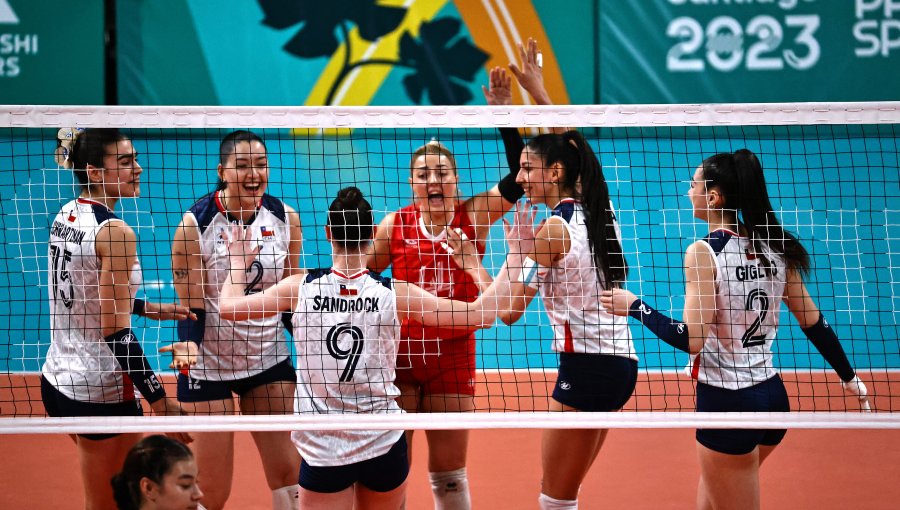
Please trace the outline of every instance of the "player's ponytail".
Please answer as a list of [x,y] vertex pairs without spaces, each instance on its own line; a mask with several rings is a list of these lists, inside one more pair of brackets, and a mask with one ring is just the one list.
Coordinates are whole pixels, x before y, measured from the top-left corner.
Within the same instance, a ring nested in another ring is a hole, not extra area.
[[146,478],[157,484],[161,484],[164,477],[173,467],[177,462],[192,459],[193,455],[186,445],[162,435],[153,435],[144,438],[133,446],[126,456],[121,472],[117,473],[111,480],[112,491],[115,502],[120,510],[138,510],[142,502],[142,495],[140,485],[141,479]]
[[89,183],[87,169],[88,165],[100,168],[104,166],[103,160],[107,153],[107,145],[113,145],[122,140],[128,140],[127,136],[115,128],[90,128],[88,129],[61,129],[58,135],[59,146],[56,152],[57,163],[66,168],[72,169],[79,183],[86,187]]
[[345,248],[356,249],[372,240],[374,220],[371,206],[357,187],[352,186],[341,189],[329,207],[328,222],[331,232],[332,240]]
[[[758,255],[763,255],[765,250],[761,243],[765,243],[768,248],[783,257],[788,268],[807,274],[810,268],[809,254],[795,236],[783,228],[775,214],[769,197],[763,171],[760,162],[754,153],[745,148],[732,153],[717,154],[703,161],[703,177],[707,184],[707,188],[716,187],[722,193],[725,200],[723,209],[734,210],[738,221],[746,230]],[[769,265],[768,260],[763,256],[763,263]]]
[[528,148],[542,156],[545,167],[549,167],[558,162],[564,167],[563,180],[559,184],[560,188],[570,193],[582,203],[585,216],[589,245],[599,278],[609,288],[621,285],[627,275],[627,264],[614,224],[614,217],[610,208],[609,192],[600,163],[590,146],[578,131],[573,130],[562,134],[544,134],[534,138],[528,144]]

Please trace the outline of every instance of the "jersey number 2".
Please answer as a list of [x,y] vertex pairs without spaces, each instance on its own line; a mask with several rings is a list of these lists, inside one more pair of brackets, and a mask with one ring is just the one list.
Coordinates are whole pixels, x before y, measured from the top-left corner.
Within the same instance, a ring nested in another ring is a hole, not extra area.
[[[340,378],[340,382],[348,382],[352,380],[358,361],[363,349],[363,344],[364,340],[362,331],[357,327],[345,322],[337,324],[330,329],[326,337],[326,344],[329,354],[337,360],[348,359]],[[345,334],[349,334],[352,340],[352,343],[349,349],[342,349],[339,344],[340,337]]]
[[263,290],[260,282],[262,279],[264,270],[262,265],[258,260],[254,260],[248,268],[247,266],[246,272],[248,275],[253,274],[252,279],[247,284],[244,291],[245,296],[258,293]]
[[762,322],[766,319],[769,309],[769,296],[763,291],[759,289],[753,289],[747,296],[745,307],[746,311],[755,311],[759,314],[742,337],[742,344],[745,348],[764,344],[767,336],[767,333],[759,332]]

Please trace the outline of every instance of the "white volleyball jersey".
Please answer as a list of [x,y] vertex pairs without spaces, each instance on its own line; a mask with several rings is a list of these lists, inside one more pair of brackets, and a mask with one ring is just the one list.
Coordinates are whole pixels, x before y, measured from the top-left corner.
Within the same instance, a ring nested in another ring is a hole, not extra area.
[[[553,349],[558,352],[615,355],[637,360],[627,319],[608,313],[600,303],[600,292],[608,286],[599,280],[589,245],[587,229],[581,204],[572,199],[564,199],[553,209],[552,214],[564,220],[570,239],[570,248],[567,254],[544,273],[538,275],[543,303],[552,324],[554,335]],[[616,231],[621,241],[621,235],[616,224]]]
[[[121,221],[103,204],[82,197],[65,204],[54,219],[50,229],[48,280],[50,307],[51,342],[42,371],[43,376],[64,395],[76,401],[96,403],[116,403],[134,399],[134,388],[129,378],[122,372],[118,363],[104,339],[101,328],[100,277],[101,262],[96,252],[95,241],[99,230],[111,221]],[[141,269],[136,257],[130,275],[130,286],[133,299],[141,280]]]
[[[195,217],[199,232],[205,284],[204,290],[206,319],[205,332],[196,365],[190,369],[191,377],[203,380],[232,380],[243,379],[258,374],[288,358],[289,352],[280,315],[265,318],[234,322],[220,318],[218,300],[230,266],[224,232],[234,223],[241,223],[229,215],[221,201],[217,191],[200,199],[188,212]],[[255,215],[244,227],[251,229],[253,238],[261,247],[260,253],[247,269],[245,293],[258,293],[282,280],[290,242],[290,230],[283,202],[265,193]]]
[[[350,277],[335,270],[316,270],[309,274],[301,288],[299,301],[292,319],[296,341],[298,382],[296,392],[295,411],[302,414],[378,414],[403,412],[395,401],[400,393],[394,383],[397,351],[401,324],[397,316],[396,299],[390,280],[364,271]],[[312,466],[337,466],[355,463],[383,455],[397,442],[404,431],[347,431],[294,431],[292,438],[303,459]]]
[[777,334],[780,306],[784,294],[786,269],[783,257],[767,251],[761,254],[756,253],[749,239],[724,229],[712,232],[701,241],[714,256],[716,267],[716,316],[700,353],[692,358],[691,375],[700,382],[727,389],[742,389],[765,381],[778,374],[773,364],[770,344]]

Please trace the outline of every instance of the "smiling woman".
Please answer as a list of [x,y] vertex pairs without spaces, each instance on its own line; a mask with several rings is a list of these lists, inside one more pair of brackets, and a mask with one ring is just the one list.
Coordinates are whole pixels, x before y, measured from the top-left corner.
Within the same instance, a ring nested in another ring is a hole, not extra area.
[[[509,210],[522,193],[513,181],[514,174],[508,174],[494,187],[466,200],[460,200],[458,187],[459,177],[454,154],[438,141],[431,141],[414,151],[410,164],[409,182],[415,198],[414,203],[388,215],[381,221],[369,252],[368,267],[379,272],[391,265],[393,277],[416,284],[439,297],[473,303],[492,281],[480,263],[461,263],[441,246],[447,241],[449,231],[457,232],[474,242],[473,256],[482,258],[489,228]],[[463,412],[475,410],[475,329],[451,324],[440,327],[427,327],[415,321],[405,320],[402,324],[396,383],[401,392],[400,405],[408,412]],[[432,486],[439,508],[469,509],[469,492],[465,468],[468,431],[462,430],[426,431],[429,448],[429,467]]]
[[[172,266],[176,291],[182,303],[188,305],[200,319],[195,322],[182,321],[178,329],[179,343],[174,345],[174,367],[181,370],[178,379],[178,398],[192,414],[235,414],[234,394],[239,397],[238,405],[241,414],[290,414],[296,379],[280,316],[263,321],[230,321],[220,317],[217,298],[227,275],[227,256],[221,232],[232,223],[245,225],[264,247],[259,258],[250,266],[246,294],[258,293],[297,271],[302,238],[299,216],[292,208],[266,193],[270,174],[267,149],[263,140],[252,132],[240,130],[228,134],[220,144],[217,189],[198,200],[184,216],[174,235]],[[291,508],[296,496],[296,476],[300,460],[287,432],[253,432],[276,510]],[[233,432],[199,433],[195,450],[206,480],[211,482],[202,503],[209,509],[222,508],[230,495],[233,468]]]
[[[186,307],[145,302],[134,297],[141,280],[141,267],[137,257],[135,232],[113,212],[120,198],[132,198],[140,195],[140,178],[143,172],[130,139],[116,129],[64,130],[60,131],[57,163],[72,170],[82,187],[80,195],[62,206],[51,226],[49,249],[51,344],[42,368],[41,395],[47,414],[52,417],[103,416],[139,416],[143,412],[135,397],[136,387],[157,414],[184,414],[177,402],[169,398],[148,362],[131,326],[132,313],[156,319],[188,319],[190,314]],[[108,481],[128,450],[139,438],[139,434],[80,434],[72,436],[79,450],[86,508],[109,508],[113,503]]]

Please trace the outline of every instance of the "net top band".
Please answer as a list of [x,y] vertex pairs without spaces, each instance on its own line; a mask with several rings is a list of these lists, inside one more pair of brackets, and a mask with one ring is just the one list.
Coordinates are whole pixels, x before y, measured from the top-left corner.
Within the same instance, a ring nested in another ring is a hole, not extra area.
[[333,107],[237,107],[215,106],[80,106],[0,105],[0,127],[25,128],[96,127],[139,128],[222,128],[226,127],[287,128],[397,128],[538,127],[572,126],[617,128],[622,127],[771,125],[776,126],[839,124],[900,124],[900,101],[893,102],[771,103],[636,105],[515,106]]

